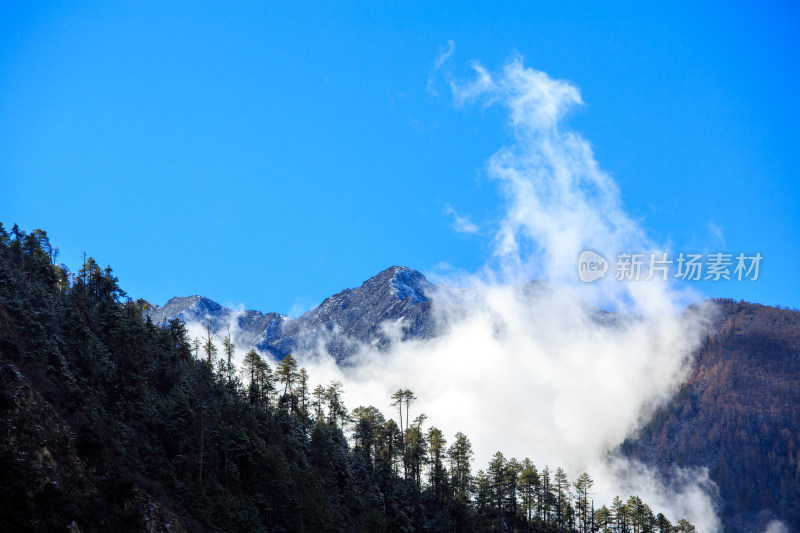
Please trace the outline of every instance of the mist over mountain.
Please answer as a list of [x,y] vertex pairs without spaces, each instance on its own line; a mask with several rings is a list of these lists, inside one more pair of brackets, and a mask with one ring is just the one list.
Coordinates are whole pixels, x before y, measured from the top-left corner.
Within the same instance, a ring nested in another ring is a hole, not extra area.
[[[771,520],[781,520],[795,528],[800,528],[798,461],[800,453],[797,431],[800,426],[800,355],[800,312],[727,300],[715,300],[716,312],[694,361],[691,374],[675,397],[620,446],[626,456],[668,472],[673,466],[709,468],[711,479],[719,488],[726,531],[762,531]],[[432,306],[437,290],[419,271],[403,267],[390,267],[353,289],[346,289],[326,299],[321,305],[294,320],[281,314],[231,310],[201,296],[171,299],[164,307],[152,307],[148,312],[154,322],[166,324],[173,317],[198,327],[209,320],[216,331],[224,332],[228,324],[233,324],[237,342],[246,348],[255,347],[279,359],[293,351],[326,350],[342,364],[363,345],[386,349],[393,340],[386,327],[399,323],[402,341],[435,337],[444,324],[437,325]],[[618,313],[596,311],[596,320],[607,325],[625,322]],[[537,298],[548,285],[542,282],[532,282],[523,291],[527,298]]]

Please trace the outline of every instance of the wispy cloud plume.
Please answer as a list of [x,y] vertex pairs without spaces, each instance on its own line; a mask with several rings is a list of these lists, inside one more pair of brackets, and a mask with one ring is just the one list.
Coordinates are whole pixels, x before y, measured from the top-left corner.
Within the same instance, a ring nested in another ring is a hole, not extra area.
[[724,231],[722,227],[718,225],[712,220],[710,220],[708,225],[708,229],[709,233],[715,241],[719,246],[725,246],[725,242]]
[[453,229],[460,233],[478,234],[480,230],[478,226],[470,220],[468,216],[459,215],[449,204],[446,204],[444,212],[449,215],[452,215],[453,219]]
[[447,60],[453,55],[455,48],[455,40],[448,40],[448,46],[446,50],[441,53],[436,59],[434,63],[434,71],[438,71]]
[[426,88],[429,94],[433,96],[439,96],[435,86],[437,73],[441,70],[443,66],[452,56],[455,50],[455,41],[448,39],[447,48],[441,52],[435,59],[433,67],[429,75]]

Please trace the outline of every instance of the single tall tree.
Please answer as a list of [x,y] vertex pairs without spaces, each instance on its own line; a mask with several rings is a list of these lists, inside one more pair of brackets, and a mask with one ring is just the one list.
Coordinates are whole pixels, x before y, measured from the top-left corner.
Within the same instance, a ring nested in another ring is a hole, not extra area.
[[398,389],[391,397],[392,401],[391,406],[395,406],[398,407],[399,414],[400,428],[400,432],[403,433],[403,423],[402,408],[405,396],[404,395],[404,389]]
[[410,404],[414,402],[417,398],[411,390],[405,389],[403,392],[403,400],[406,406],[406,428],[410,427],[409,424],[409,414]]
[[427,437],[429,448],[430,463],[429,480],[435,500],[440,501],[444,498],[444,492],[447,481],[447,473],[444,464],[444,460],[446,453],[446,440],[442,432],[438,428],[432,427],[428,430]]
[[232,341],[230,330],[230,324],[227,328],[227,333],[223,340],[223,345],[226,358],[226,363],[225,372],[228,383],[231,384],[232,382],[234,372],[233,357],[235,345]]
[[464,433],[457,432],[453,443],[448,449],[447,454],[449,459],[453,490],[458,500],[462,502],[466,502],[470,500],[471,484],[471,463],[474,455],[470,441]]
[[283,395],[286,396],[292,392],[292,386],[297,377],[297,369],[298,365],[296,360],[292,356],[291,354],[287,354],[280,362],[276,370],[279,382],[284,385],[284,391]]
[[212,323],[210,319],[207,319],[205,323],[205,328],[207,334],[204,340],[203,348],[207,358],[207,364],[212,366],[215,355],[217,354],[217,348],[213,341],[214,334],[212,328]]
[[590,531],[593,519],[591,509],[590,492],[594,482],[588,474],[585,472],[578,477],[574,484],[577,498],[576,501],[576,509],[581,533],[589,533]]

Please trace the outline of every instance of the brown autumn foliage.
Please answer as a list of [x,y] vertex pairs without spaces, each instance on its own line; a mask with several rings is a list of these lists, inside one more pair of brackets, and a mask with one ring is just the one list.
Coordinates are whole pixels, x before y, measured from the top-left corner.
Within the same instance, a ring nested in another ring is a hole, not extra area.
[[690,376],[671,403],[659,410],[635,439],[628,440],[621,446],[627,455],[664,468],[670,465],[708,467],[711,477],[719,487],[726,530],[760,530],[771,519],[779,518],[793,529],[800,529],[800,311],[724,299],[717,300],[719,313],[698,353]]

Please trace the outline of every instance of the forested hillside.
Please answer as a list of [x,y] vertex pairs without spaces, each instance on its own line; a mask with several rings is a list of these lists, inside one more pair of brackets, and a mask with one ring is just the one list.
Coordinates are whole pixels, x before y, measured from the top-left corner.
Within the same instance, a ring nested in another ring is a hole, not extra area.
[[345,407],[341,382],[312,386],[313,380],[290,355],[277,363],[250,351],[241,370],[232,366],[230,338],[190,346],[181,322],[173,320],[164,327],[154,325],[144,315],[145,301],[127,299],[112,271],[87,258],[72,287],[54,262],[57,252],[41,229],[27,234],[15,226],[10,233],[0,228],[0,531],[300,531],[694,531],[684,519],[674,524],[632,494],[607,502],[594,501],[589,473],[570,481],[563,469],[538,468],[528,460],[506,459],[499,451],[485,469],[473,472],[470,439],[459,433],[449,439],[433,426],[425,426],[424,401],[409,390],[398,390],[392,398],[398,415],[395,421],[371,406]]
[[800,531],[800,365],[800,312],[729,300],[718,300],[719,314],[697,356],[693,371],[674,400],[658,412],[637,438],[624,442],[623,449],[628,455],[666,468],[674,464],[685,466],[709,466],[711,478],[718,484],[723,505],[725,523],[730,531],[761,531],[766,523],[776,518]]

